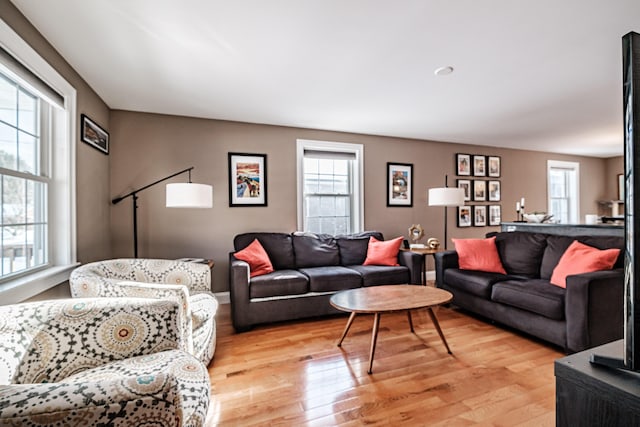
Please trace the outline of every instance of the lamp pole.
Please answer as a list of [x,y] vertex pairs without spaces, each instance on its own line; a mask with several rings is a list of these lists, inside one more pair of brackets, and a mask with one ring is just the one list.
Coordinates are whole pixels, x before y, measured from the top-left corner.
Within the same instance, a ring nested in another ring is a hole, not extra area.
[[[445,204],[444,209],[444,249],[447,250],[448,248],[448,242],[447,235],[448,225],[447,227],[448,221],[448,216],[447,207]],[[448,175],[445,174],[445,188],[448,188]]]

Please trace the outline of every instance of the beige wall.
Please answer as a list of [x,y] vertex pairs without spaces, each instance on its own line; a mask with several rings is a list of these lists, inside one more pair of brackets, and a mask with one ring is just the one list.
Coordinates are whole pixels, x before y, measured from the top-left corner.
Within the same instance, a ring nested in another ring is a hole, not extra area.
[[[427,207],[426,192],[428,188],[443,186],[445,173],[449,175],[449,182],[455,186],[454,153],[497,155],[502,157],[502,194],[503,220],[515,220],[515,202],[525,196],[528,211],[546,211],[546,161],[550,159],[580,162],[581,182],[581,217],[598,209],[596,202],[607,193],[605,179],[607,163],[604,159],[495,148],[282,127],[120,111],[111,111],[112,148],[110,177],[112,196],[121,195],[189,166],[195,166],[193,181],[214,185],[214,208],[206,210],[188,210],[168,209],[164,207],[164,185],[155,186],[139,194],[139,248],[141,257],[211,257],[217,262],[214,271],[214,288],[216,292],[228,290],[228,254],[232,249],[233,235],[249,231],[277,231],[290,232],[296,229],[296,139],[307,139],[364,144],[365,178],[365,227],[382,231],[387,238],[406,234],[409,226],[420,223],[425,229],[426,235],[443,239],[443,209]],[[267,153],[268,207],[228,207],[228,152]],[[414,163],[414,204],[412,208],[386,207],[386,163],[390,162]],[[131,198],[111,208],[112,248],[114,256],[132,256],[132,227]],[[456,228],[455,209],[449,209],[449,237],[480,237],[498,227]]]
[[606,180],[607,184],[606,193],[604,199],[607,200],[618,200],[618,175],[624,173],[624,157],[620,156],[606,159]]
[[[8,0],[0,0],[0,17],[69,82],[77,91],[76,185],[77,189],[77,252],[79,261],[86,262],[110,257],[109,200],[109,157],[88,145],[80,141],[80,114],[84,113],[109,130],[109,108],[87,84]],[[68,295],[68,286],[64,283],[60,288],[52,291],[54,295]]]

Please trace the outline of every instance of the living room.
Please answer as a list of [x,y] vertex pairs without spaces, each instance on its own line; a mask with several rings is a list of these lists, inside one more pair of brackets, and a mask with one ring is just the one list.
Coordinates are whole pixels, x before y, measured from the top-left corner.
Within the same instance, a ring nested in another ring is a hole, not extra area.
[[[229,298],[229,253],[233,251],[233,236],[247,232],[292,232],[299,229],[297,141],[323,141],[363,145],[363,229],[381,231],[386,238],[408,237],[408,227],[421,223],[426,237],[437,237],[444,247],[443,208],[428,206],[427,189],[444,186],[446,175],[451,187],[462,177],[456,174],[456,154],[500,157],[500,201],[502,221],[516,221],[516,204],[526,198],[526,212],[549,211],[547,194],[548,161],[578,162],[580,186],[577,195],[580,224],[588,214],[600,214],[600,202],[619,199],[618,175],[624,172],[621,98],[621,37],[636,27],[640,10],[630,1],[613,1],[607,23],[608,36],[612,27],[619,32],[600,44],[612,49],[595,62],[613,70],[613,81],[588,81],[614,92],[613,104],[579,86],[554,98],[540,100],[529,90],[532,99],[523,99],[517,105],[505,105],[496,112],[473,110],[459,102],[461,92],[471,89],[456,85],[456,78],[464,78],[467,61],[483,62],[481,48],[478,56],[465,60],[451,56],[420,62],[425,80],[434,80],[437,90],[426,95],[420,88],[400,86],[398,96],[364,94],[375,83],[393,88],[404,77],[401,71],[391,67],[394,77],[365,84],[355,92],[370,103],[379,102],[376,113],[398,123],[379,131],[377,118],[364,118],[345,101],[334,102],[331,94],[346,90],[356,81],[350,73],[341,88],[324,82],[306,82],[310,86],[319,85],[326,93],[323,97],[300,86],[294,96],[313,99],[316,110],[332,110],[333,121],[316,119],[300,112],[293,96],[278,98],[277,88],[268,86],[270,77],[281,71],[276,59],[288,49],[244,63],[243,54],[224,44],[221,38],[215,47],[216,52],[225,52],[214,70],[197,70],[199,61],[186,66],[176,65],[177,72],[210,73],[211,79],[222,80],[226,74],[249,73],[247,65],[262,65],[267,71],[260,78],[247,79],[242,87],[223,83],[207,93],[200,82],[182,93],[191,80],[183,74],[172,75],[171,83],[144,93],[144,80],[117,75],[132,64],[144,62],[146,71],[157,66],[144,46],[128,47],[130,41],[112,34],[100,35],[100,28],[86,39],[96,42],[87,49],[99,53],[91,60],[100,62],[100,51],[114,50],[114,46],[128,54],[122,61],[86,72],[74,63],[67,50],[84,43],[77,34],[69,34],[51,23],[60,20],[75,7],[79,12],[91,7],[64,1],[59,6],[42,7],[33,2],[1,0],[0,19],[76,89],[74,259],[81,264],[133,255],[131,199],[112,206],[111,200],[180,170],[193,166],[192,181],[213,186],[213,207],[211,209],[167,209],[164,205],[164,185],[157,185],[139,194],[137,216],[138,249],[141,258],[208,258],[216,262],[211,272],[211,289],[223,306],[219,313],[219,348],[226,345],[242,346],[242,334],[234,335],[227,303]],[[545,363],[545,392],[553,394],[552,360],[564,356],[562,349],[504,330],[460,312],[439,313],[445,334],[457,325],[463,327],[451,336],[457,347],[452,352],[473,351],[461,344],[472,340],[473,331],[484,335],[479,341],[498,342],[499,359],[526,347],[531,360],[509,359],[514,372]],[[577,1],[556,11],[554,4],[534,8],[540,21],[525,19],[528,11],[517,12],[501,1],[487,8],[506,8],[504,17],[518,18],[529,27],[501,26],[497,34],[487,28],[497,24],[480,19],[476,31],[487,31],[488,40],[513,37],[547,24],[568,27],[563,31],[553,30],[554,38],[559,32],[565,39],[543,40],[541,51],[548,43],[563,44],[568,58],[575,47],[577,63],[587,55],[566,21]],[[231,181],[228,153],[265,154],[267,193],[265,206],[230,206]],[[420,135],[403,130],[402,110],[398,108],[412,98],[452,97],[457,103],[443,100],[436,106],[449,114],[441,123],[424,114],[425,127],[454,129],[449,137],[436,131]],[[208,56],[207,46],[195,39],[198,31],[184,29],[183,41],[168,21],[171,8],[165,4],[157,7],[164,13],[158,19],[168,26],[165,33],[157,34],[146,26],[156,18],[151,14],[142,18],[150,6],[141,1],[126,19],[144,24],[141,31],[151,35],[151,38],[180,40],[187,48],[180,52],[168,48],[181,60],[197,53]],[[311,343],[306,351],[323,354],[327,342],[334,346],[344,322],[343,316],[325,323],[278,324],[257,331],[273,337],[273,347],[292,345],[289,338],[306,327],[320,336],[325,331],[326,343]],[[388,206],[387,163],[412,164],[413,200],[410,207]],[[270,103],[290,104],[290,116],[279,120],[265,121],[255,114],[269,105],[246,104],[244,120],[233,110],[238,104],[229,104],[227,111],[221,101],[246,92],[265,94]],[[70,297],[68,282],[3,294],[3,304]],[[108,155],[81,140],[81,113],[109,133]],[[447,210],[448,237],[480,239],[500,226],[458,227],[455,208]],[[414,357],[427,354],[435,358],[443,357],[438,337],[429,335],[427,353],[405,356],[415,344],[409,340],[396,342],[407,360],[398,363],[419,363]],[[216,359],[209,369],[213,389],[217,378],[238,376],[252,368],[237,365],[216,373]],[[556,68],[552,61],[538,69],[543,81],[555,68],[569,87],[573,79],[584,85],[580,77]],[[502,133],[465,135],[462,122],[487,122],[483,128],[503,129]],[[385,32],[369,43],[380,43],[383,60],[403,64],[404,58],[392,55],[395,46],[384,44]],[[553,419],[553,408],[516,422],[542,425]],[[593,103],[589,116],[569,115],[562,118],[555,115],[581,104]],[[476,40],[454,38],[455,26],[446,34],[433,35],[444,44],[449,40],[456,47]],[[552,129],[520,130],[525,118],[536,117]],[[103,26],[120,14],[117,6],[97,5],[97,12],[107,14]],[[246,32],[262,13],[254,10],[247,22],[229,22]],[[584,28],[599,22],[600,9],[586,11]],[[360,364],[354,364],[350,375],[371,384]],[[403,316],[384,326],[388,332],[405,329]],[[485,73],[503,73],[505,81],[512,84],[514,70],[484,70]],[[300,61],[296,73],[304,73],[309,66],[321,67],[322,59],[305,64]],[[115,81],[131,103],[125,104],[110,88]],[[455,23],[456,8],[444,8],[442,19]],[[453,66],[451,75],[434,75],[434,66]],[[501,386],[517,394],[519,377]],[[176,108],[150,108],[174,97]],[[509,89],[488,85],[497,100]],[[433,331],[427,318],[420,318],[423,334]],[[58,38],[77,37],[72,45],[58,46]],[[370,330],[369,321],[354,335],[366,338]],[[416,25],[407,11],[392,16]],[[393,408],[386,415],[388,420],[403,421]],[[353,5],[343,12],[353,19],[359,9]],[[545,60],[543,51],[523,67]],[[385,22],[384,13],[361,17]],[[363,76],[377,59],[367,57],[368,68],[358,69]],[[341,419],[341,422],[356,424],[366,418]],[[212,111],[207,117],[200,110],[210,102]],[[302,421],[272,418],[283,425]],[[393,370],[382,375],[393,385]],[[241,417],[227,422],[232,425],[243,425]],[[470,423],[490,420],[480,417],[466,419]],[[365,363],[368,342],[363,342],[362,355]],[[613,123],[599,120],[599,116],[614,117]],[[397,9],[388,5],[376,5],[386,11]],[[484,357],[492,357],[491,349],[484,347]],[[480,400],[466,402],[480,409]],[[494,423],[510,424],[508,416]],[[191,111],[176,107],[193,104]],[[328,66],[331,76],[340,69]],[[262,403],[261,410],[268,411],[268,401]],[[261,11],[271,18],[278,13]],[[379,357],[388,363],[391,354]],[[318,418],[318,424],[327,423],[327,418]],[[331,14],[319,14],[330,22]],[[428,259],[427,268],[433,270],[432,260]],[[312,8],[302,13],[320,13]],[[350,128],[350,119],[360,127]],[[347,58],[330,58],[337,63]],[[410,10],[422,10],[416,3]],[[417,388],[430,386],[417,382]],[[486,401],[487,412],[493,403]]]

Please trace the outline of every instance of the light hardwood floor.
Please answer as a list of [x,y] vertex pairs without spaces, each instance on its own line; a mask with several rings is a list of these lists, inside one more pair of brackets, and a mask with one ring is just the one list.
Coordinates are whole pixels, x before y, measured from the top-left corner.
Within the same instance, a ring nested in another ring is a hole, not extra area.
[[416,334],[410,333],[406,313],[382,315],[372,376],[366,373],[373,316],[359,314],[341,348],[335,346],[348,317],[340,316],[259,326],[246,333],[235,334],[231,325],[229,305],[222,305],[217,315],[218,337],[215,357],[209,369],[212,386],[212,396],[208,419],[209,425],[232,426],[271,425],[293,426],[380,425],[458,426],[477,425],[512,426],[553,426],[555,422],[555,383],[552,361],[565,355],[559,349],[477,319],[457,310],[441,307],[435,311],[454,355],[448,355],[425,310],[413,311]]

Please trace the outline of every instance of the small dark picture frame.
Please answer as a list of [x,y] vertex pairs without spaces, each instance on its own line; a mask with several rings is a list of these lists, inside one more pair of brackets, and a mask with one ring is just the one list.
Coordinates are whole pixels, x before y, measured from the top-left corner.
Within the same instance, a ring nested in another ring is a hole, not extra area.
[[471,185],[471,180],[465,179],[457,179],[457,186],[458,188],[462,188],[464,191],[464,201],[470,201],[471,199],[471,194],[472,190]]
[[498,156],[488,156],[487,159],[487,176],[492,177],[500,177],[501,175],[501,158]]
[[388,162],[387,165],[387,207],[413,207],[413,172],[412,174],[413,164],[397,163]]
[[473,201],[485,201],[487,200],[486,195],[486,181],[482,180],[473,180]]
[[109,155],[109,133],[94,121],[84,114],[81,114],[81,137],[82,141],[92,146],[105,154]]
[[473,206],[473,225],[477,227],[482,227],[487,225],[487,206],[481,205]]
[[471,176],[471,154],[456,153],[456,174],[459,176]]
[[489,180],[488,183],[488,191],[487,189],[488,195],[488,200],[491,201],[500,201],[501,199],[500,191],[501,189],[501,184],[499,180]]
[[228,157],[229,179],[229,207],[250,207],[267,206],[267,158],[266,154],[235,153],[228,152]]
[[489,223],[488,221],[489,226],[499,226],[501,222],[501,205],[490,205],[488,206],[489,212]]
[[476,176],[486,176],[486,157],[483,155],[473,155],[473,175]]
[[461,206],[457,208],[457,227],[471,227],[472,223],[471,208],[470,206]]

